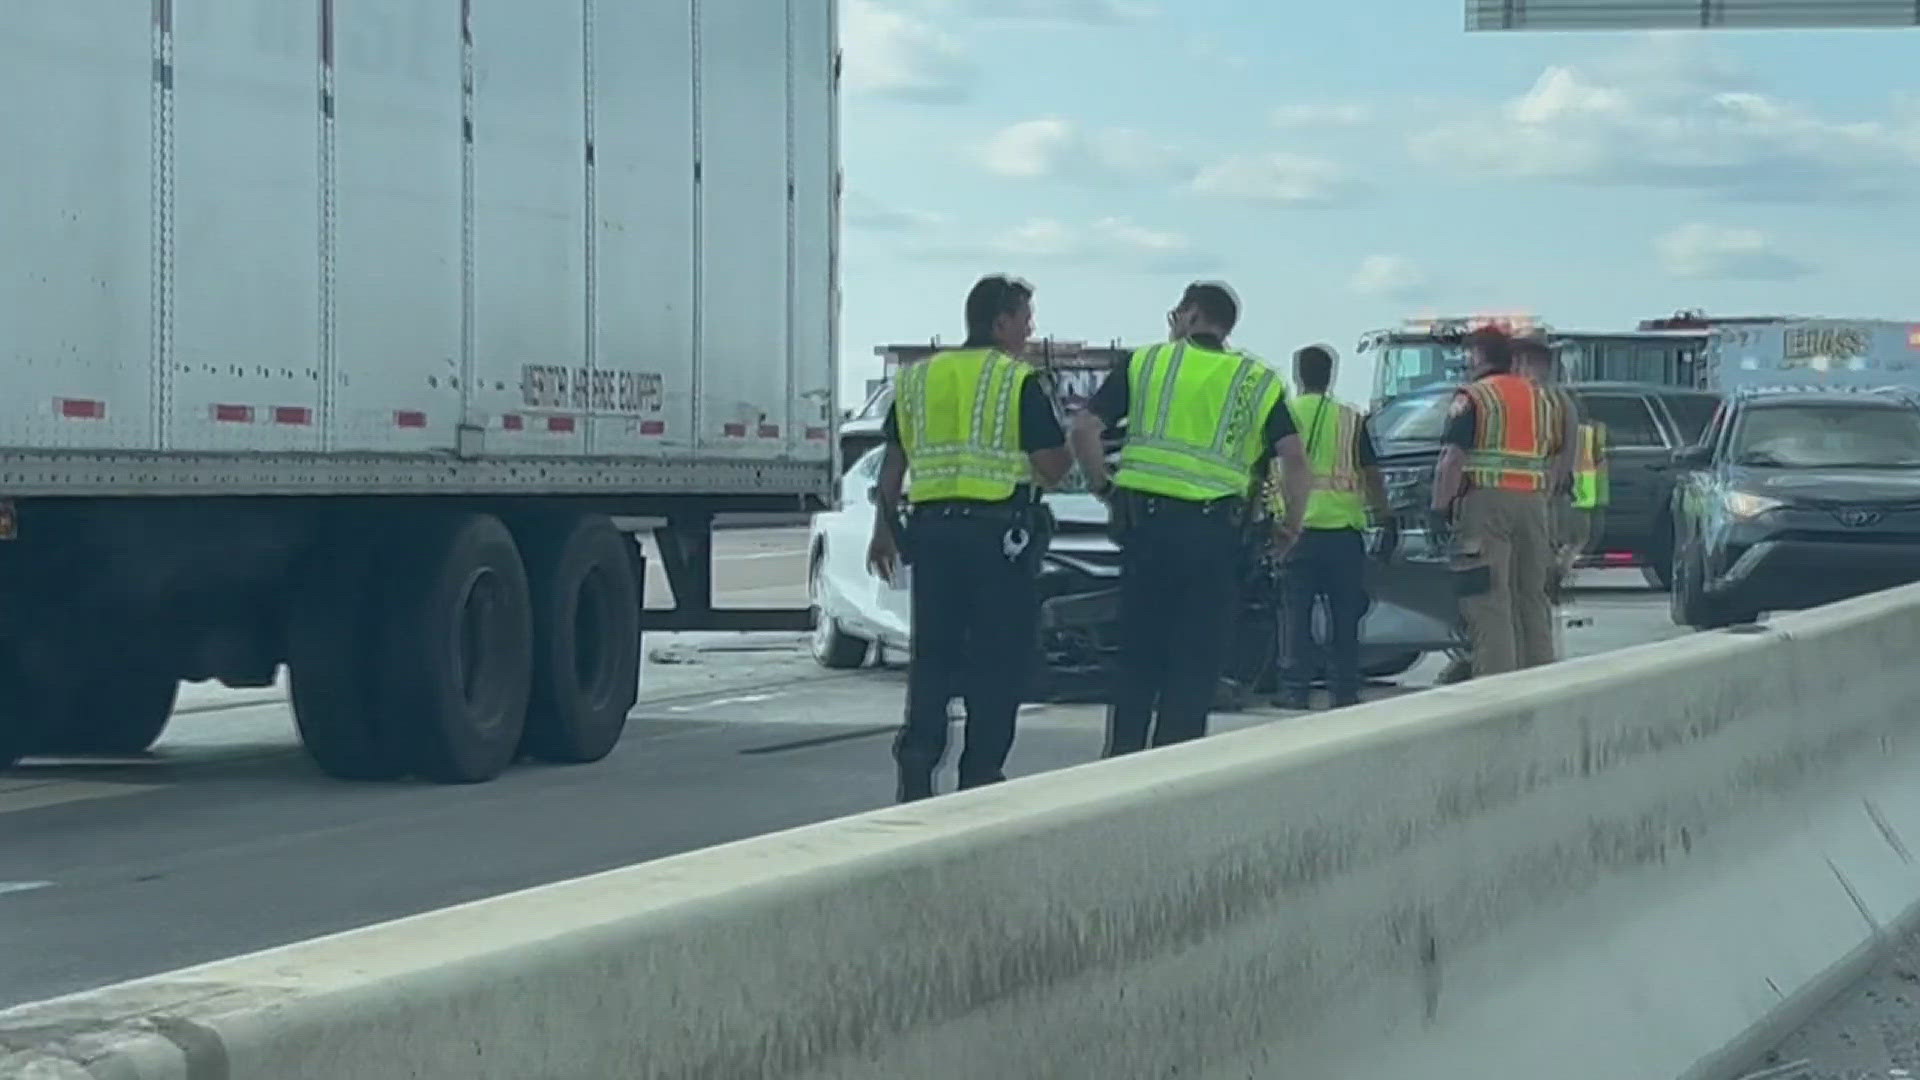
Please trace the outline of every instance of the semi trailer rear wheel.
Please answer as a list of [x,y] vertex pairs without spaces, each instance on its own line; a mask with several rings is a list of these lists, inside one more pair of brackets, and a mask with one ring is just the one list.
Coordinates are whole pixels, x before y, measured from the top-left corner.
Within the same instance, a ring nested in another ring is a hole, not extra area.
[[307,752],[325,774],[343,780],[391,780],[406,774],[410,766],[381,699],[383,660],[381,634],[385,613],[380,559],[372,543],[356,535],[335,535],[325,538],[298,580],[288,627],[289,682],[296,723]]
[[517,757],[526,725],[533,667],[529,584],[518,547],[506,526],[491,514],[459,514],[421,519],[415,540],[404,545],[391,579],[394,603],[387,625],[382,711],[394,724],[417,774],[442,783],[469,783],[493,779]]
[[130,755],[145,753],[156,742],[170,720],[178,696],[179,680],[161,667],[136,663],[127,664],[99,663],[68,673],[76,682],[68,688],[61,716],[45,721],[36,751],[49,754]]
[[641,648],[641,587],[630,550],[634,543],[603,516],[587,515],[556,522],[536,522],[521,532],[531,600],[533,657],[532,686],[523,739],[524,750],[538,759],[559,763],[587,763],[605,758],[618,742],[638,694]]

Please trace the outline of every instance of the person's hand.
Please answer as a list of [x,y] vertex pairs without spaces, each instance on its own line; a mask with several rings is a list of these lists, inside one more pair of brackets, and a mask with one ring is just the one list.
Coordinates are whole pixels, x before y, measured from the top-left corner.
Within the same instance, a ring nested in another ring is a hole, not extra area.
[[868,549],[866,564],[870,573],[885,581],[892,582],[899,571],[899,552],[891,531],[883,527],[876,527],[871,537]]
[[1397,551],[1400,540],[1399,522],[1389,517],[1378,530],[1372,555],[1380,563],[1390,563]]
[[1302,524],[1294,521],[1280,521],[1274,525],[1269,547],[1271,553],[1276,560],[1284,558],[1297,542],[1303,530]]

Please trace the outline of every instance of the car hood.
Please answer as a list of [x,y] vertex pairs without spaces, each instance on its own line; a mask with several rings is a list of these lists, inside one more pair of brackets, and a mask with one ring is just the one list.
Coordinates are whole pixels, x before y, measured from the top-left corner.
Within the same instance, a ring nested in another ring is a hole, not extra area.
[[1443,445],[1439,440],[1386,440],[1376,443],[1376,455],[1383,464],[1394,463],[1403,463],[1398,459],[1410,459],[1417,460],[1438,458]]
[[1822,505],[1881,503],[1899,504],[1920,503],[1920,468],[1884,469],[1863,468],[1761,469],[1739,469],[1732,478],[1739,489],[1795,502]]
[[1104,531],[1108,523],[1109,513],[1105,504],[1099,499],[1089,494],[1079,493],[1055,493],[1044,496],[1044,500],[1059,526],[1061,532],[1088,531]]

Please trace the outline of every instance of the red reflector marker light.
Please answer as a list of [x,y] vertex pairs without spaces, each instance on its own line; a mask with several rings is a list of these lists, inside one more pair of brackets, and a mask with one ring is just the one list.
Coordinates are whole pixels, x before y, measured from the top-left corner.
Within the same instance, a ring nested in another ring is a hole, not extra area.
[[779,438],[781,429],[779,425],[773,424],[761,424],[758,429],[758,436],[761,438]]
[[61,398],[56,400],[56,409],[61,417],[67,419],[82,419],[95,420],[104,419],[106,414],[106,406],[103,401],[86,399],[69,399]]
[[502,417],[503,429],[509,431],[523,431],[525,425],[524,418],[517,414],[507,414]]
[[664,434],[666,427],[665,422],[660,420],[643,420],[639,426],[639,430],[642,435],[654,436]]
[[554,416],[547,419],[547,430],[552,433],[572,433],[575,429],[575,419],[570,416]]
[[251,423],[254,418],[254,410],[252,406],[229,404],[214,404],[212,408],[212,417],[216,422],[235,423]]
[[427,428],[427,416],[425,412],[408,410],[395,412],[395,425],[402,428]]
[[274,408],[274,420],[275,424],[298,426],[310,426],[314,417],[312,409],[305,407],[289,407],[283,406]]
[[742,438],[746,436],[747,429],[744,423],[726,423],[723,427],[723,434],[728,437],[735,437]]
[[1602,557],[1602,564],[1608,566],[1631,566],[1635,561],[1635,557],[1631,552],[1612,551],[1604,553]]

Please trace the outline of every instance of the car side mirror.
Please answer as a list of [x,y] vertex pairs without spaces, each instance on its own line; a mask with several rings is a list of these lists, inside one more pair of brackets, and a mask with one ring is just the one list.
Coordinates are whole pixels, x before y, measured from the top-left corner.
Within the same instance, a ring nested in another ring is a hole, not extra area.
[[1679,449],[1674,454],[1672,459],[1674,466],[1685,469],[1699,469],[1708,466],[1711,460],[1711,448],[1704,445],[1694,445]]

